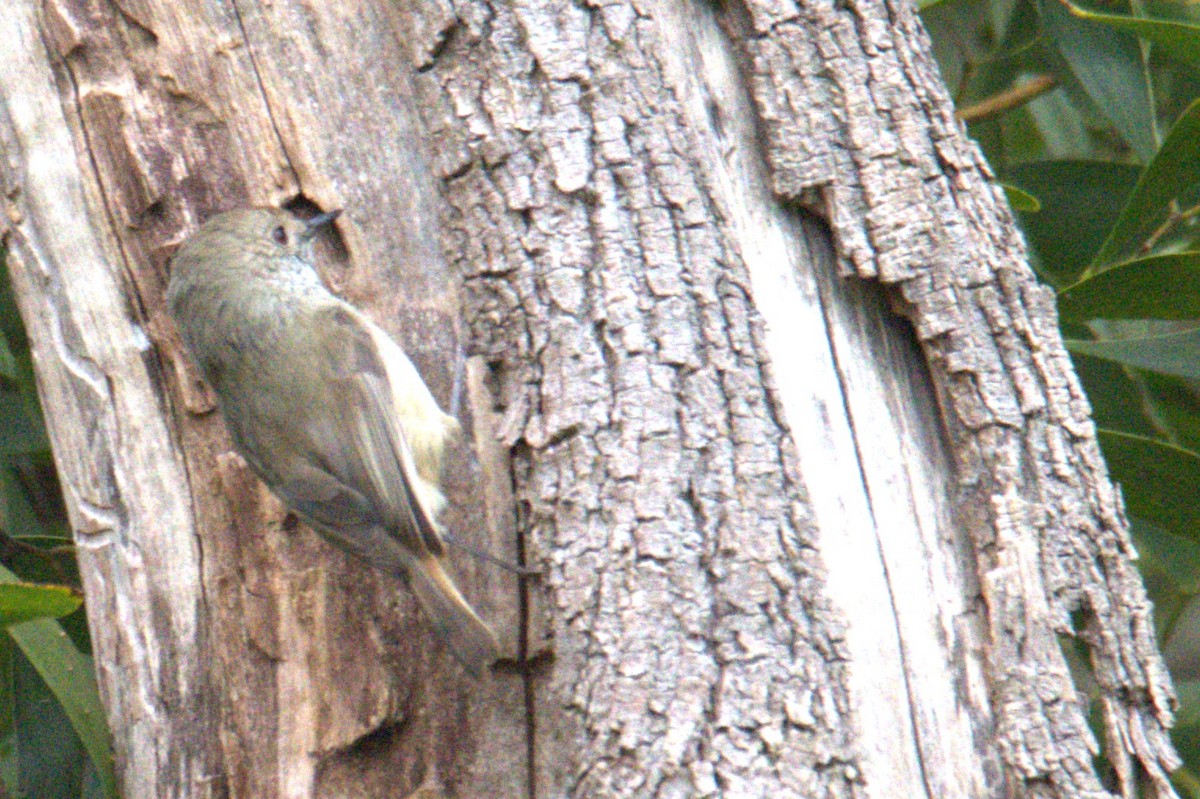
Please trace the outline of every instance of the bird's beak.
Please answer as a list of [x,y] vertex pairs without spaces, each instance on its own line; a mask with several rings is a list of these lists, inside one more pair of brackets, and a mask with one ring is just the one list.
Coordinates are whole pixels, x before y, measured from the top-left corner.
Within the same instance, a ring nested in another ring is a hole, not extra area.
[[342,214],[342,209],[335,209],[335,210],[320,214],[306,221],[306,225],[305,230],[301,232],[300,237],[302,241],[308,241],[318,233],[321,228],[337,219]]

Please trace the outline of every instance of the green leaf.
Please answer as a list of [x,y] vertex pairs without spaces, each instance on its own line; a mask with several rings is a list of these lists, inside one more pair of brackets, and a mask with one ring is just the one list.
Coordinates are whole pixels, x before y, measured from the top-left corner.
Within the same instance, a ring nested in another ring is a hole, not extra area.
[[[1194,326],[1181,330],[1175,324],[1173,332],[1159,334],[1152,332],[1143,335],[1126,338],[1097,340],[1068,339],[1065,343],[1069,351],[1116,362],[1125,365],[1160,373],[1195,379],[1200,379],[1200,326]],[[1147,322],[1142,326],[1152,331],[1159,326]]]
[[82,597],[66,586],[40,585],[25,583],[2,583],[0,587],[0,625],[8,626],[40,618],[59,618],[74,612],[82,605]]
[[[1176,689],[1181,700],[1187,700],[1182,703],[1176,718],[1177,726],[1197,727],[1197,734],[1200,734],[1200,681],[1187,681],[1176,684]],[[1200,756],[1200,747],[1196,747],[1195,752]]]
[[1084,279],[1059,293],[1059,308],[1063,316],[1080,321],[1096,319],[1145,319],[1186,320],[1200,318],[1200,252],[1188,252],[1148,257],[1126,262]]
[[14,657],[13,669],[15,750],[19,790],[18,796],[42,799],[82,799],[88,757],[63,710],[29,661],[18,652]]
[[7,268],[7,249],[0,242],[0,331],[15,351],[28,350],[29,346],[13,291],[11,285]]
[[1125,368],[1119,364],[1074,353],[1073,358],[1076,372],[1082,382],[1092,407],[1094,421],[1097,426],[1123,430],[1128,433],[1141,434],[1149,436],[1159,435],[1159,428],[1146,416],[1147,410],[1142,400],[1143,388],[1146,373]]
[[[1094,105],[1080,87],[1066,84],[1035,98],[1020,109],[1028,113],[1035,136],[1042,143],[1034,156],[1019,156],[1020,150],[1013,146],[1020,140],[1028,137],[1029,133],[1020,131],[1015,127],[1009,129],[1006,141],[1013,154],[1013,161],[1042,160],[1067,160],[1088,158],[1092,150],[1088,113]],[[1098,124],[1102,126],[1109,124],[1107,118],[1101,117]],[[1020,115],[1011,113],[1004,115],[1006,119]],[[1066,70],[1065,66],[1059,65],[1060,70]],[[1033,142],[1026,142],[1026,148]]]
[[16,655],[14,642],[7,635],[0,635],[0,780],[9,795],[17,795],[19,791],[15,728],[14,723],[14,707],[15,703],[13,662]]
[[6,337],[0,334],[0,377],[9,380],[16,380],[18,377],[18,365],[15,357],[7,341]]
[[44,451],[49,448],[49,443],[42,420],[30,414],[27,405],[16,392],[0,392],[0,456],[8,456],[18,454],[29,454]]
[[1143,163],[1149,162],[1157,148],[1154,111],[1150,86],[1141,49],[1135,37],[1121,31],[1079,18],[1077,8],[1059,0],[1039,0],[1038,6],[1044,29],[1068,63],[1073,73],[1095,104],[1107,117]]
[[[0,530],[15,538],[46,541],[49,546],[69,545],[72,540],[62,500],[62,493],[53,470],[53,462],[48,452],[4,466],[0,458]],[[53,576],[41,577],[16,570],[31,581],[42,582],[77,583],[77,580]]]
[[1132,255],[1149,235],[1164,220],[1171,201],[1200,181],[1200,100],[1190,104],[1171,129],[1158,153],[1145,169],[1105,242],[1089,268],[1089,272],[1096,273]]
[[1172,534],[1153,524],[1140,522],[1136,518],[1130,522],[1134,532],[1137,548],[1144,561],[1154,561],[1175,583],[1179,591],[1189,594],[1200,593],[1200,543],[1196,539]]
[[1013,210],[1029,213],[1038,213],[1041,209],[1041,204],[1037,197],[1012,185],[1000,183]]
[[1022,227],[1039,258],[1042,271],[1055,285],[1068,285],[1076,281],[1100,249],[1137,182],[1141,169],[1136,166],[1106,162],[1069,160],[1024,163],[1005,171],[1002,175],[1003,180],[1039,198],[1043,210],[1037,215],[1019,215]]
[[1116,15],[1094,12],[1073,4],[1068,4],[1073,15],[1081,19],[1103,24],[1114,29],[1131,33],[1155,45],[1160,51],[1173,58],[1192,64],[1200,64],[1200,26],[1186,22],[1120,15]]
[[[1128,373],[1132,372],[1138,376],[1142,391],[1134,400],[1140,401],[1146,413],[1151,414],[1156,421],[1156,435],[1182,447],[1200,452],[1200,384],[1190,379],[1135,370],[1122,370]],[[1131,432],[1138,432],[1122,424],[1108,425]]]
[[1146,520],[1173,534],[1200,541],[1200,504],[1195,502],[1196,486],[1200,485],[1200,457],[1197,453],[1150,438],[1101,428],[1098,435],[1111,475],[1120,485],[1130,514]]
[[918,12],[923,12],[935,6],[945,5],[955,1],[953,0],[918,0],[917,5]]
[[[106,796],[117,797],[117,787],[113,761],[111,739],[100,700],[91,661],[78,650],[58,623],[47,618],[8,627],[9,633],[59,702],[88,753],[97,773]],[[0,582],[17,583],[16,576],[0,565]]]
[[[37,535],[43,532],[42,525],[37,513],[35,505],[30,498],[19,473],[14,468],[7,468],[0,463],[0,531],[17,538],[22,538],[26,535]],[[19,568],[18,574],[33,579],[41,579],[27,574]]]
[[1147,17],[1158,20],[1169,20],[1187,23],[1200,23],[1200,9],[1196,8],[1193,0],[1146,0],[1139,9],[1138,13]]
[[1175,685],[1179,706],[1176,717],[1176,724],[1172,732],[1172,740],[1186,766],[1172,775],[1172,782],[1183,790],[1181,797],[1196,797],[1200,788],[1200,782],[1195,775],[1200,769],[1200,681],[1177,681]]

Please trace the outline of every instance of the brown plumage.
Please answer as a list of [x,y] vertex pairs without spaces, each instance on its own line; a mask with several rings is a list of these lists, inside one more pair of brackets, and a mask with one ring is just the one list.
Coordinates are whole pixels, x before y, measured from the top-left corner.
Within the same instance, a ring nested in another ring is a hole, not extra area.
[[439,637],[469,672],[478,675],[497,658],[497,640],[462,597],[443,568],[444,548],[434,520],[445,502],[438,487],[444,441],[458,430],[457,420],[443,413],[403,351],[377,325],[324,288],[309,260],[308,242],[319,227],[337,217],[337,211],[306,223],[274,208],[249,208],[224,213],[207,222],[181,246],[173,259],[167,299],[190,353],[215,391],[235,446],[258,476],[295,512],[326,538],[380,569],[407,581]]

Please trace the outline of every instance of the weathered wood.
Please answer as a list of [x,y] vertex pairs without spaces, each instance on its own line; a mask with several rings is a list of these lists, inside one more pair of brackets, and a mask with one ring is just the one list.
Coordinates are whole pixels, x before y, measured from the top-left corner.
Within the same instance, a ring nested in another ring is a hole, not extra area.
[[[1169,695],[1117,497],[1104,474],[1084,401],[1058,338],[1050,296],[1034,282],[1009,214],[953,115],[910,7],[902,2],[700,4],[677,0],[587,5],[555,0],[210,4],[49,0],[0,8],[5,63],[20,63],[20,80],[0,85],[8,241],[82,555],[101,675],[129,796],[404,796],[420,788],[452,796],[530,796],[566,796],[1103,796],[1084,716],[1055,639],[1084,617],[1109,728],[1105,751],[1127,789],[1139,767],[1167,793]],[[348,210],[321,256],[331,284],[399,335],[440,397],[466,411],[469,432],[448,471],[453,531],[488,530],[490,549],[514,560],[520,550],[545,572],[520,599],[513,577],[465,563],[467,594],[506,635],[511,661],[484,685],[467,683],[423,627],[406,595],[294,526],[233,455],[207,395],[183,365],[160,297],[170,250],[208,213],[241,203],[290,202]],[[466,389],[450,389],[465,358]]]
[[840,7],[805,2],[781,5],[751,0],[740,28],[753,95],[762,121],[773,191],[785,202],[819,194],[830,220],[844,270],[897,288],[896,302],[913,322],[941,403],[943,424],[953,454],[954,508],[961,541],[980,583],[976,624],[981,628],[995,739],[1016,795],[1082,796],[1102,792],[1093,763],[1096,747],[1056,636],[1074,636],[1087,643],[1104,723],[1104,754],[1113,766],[1122,795],[1135,795],[1139,773],[1163,795],[1174,795],[1165,775],[1179,764],[1166,733],[1175,699],[1156,647],[1150,607],[1133,562],[1135,556],[1120,498],[1108,478],[1089,416],[1090,409],[1059,336],[1053,293],[1036,282],[1007,206],[978,150],[966,140],[932,58],[925,34],[908,5],[867,0]]
[[210,674],[202,657],[208,636],[199,571],[201,567],[185,464],[172,433],[156,371],[146,357],[151,343],[123,292],[122,273],[107,266],[122,261],[118,243],[93,221],[104,208],[101,192],[78,153],[31,9],[11,4],[0,10],[5,30],[0,55],[6,65],[0,116],[0,147],[4,155],[0,179],[6,198],[5,239],[12,282],[28,329],[46,418],[77,544],[80,570],[88,597],[99,682],[110,720],[117,727],[116,756],[122,775],[141,774],[145,793],[131,786],[129,796],[173,796],[176,780],[199,786],[220,770],[212,741],[218,710],[208,703]]
[[[384,9],[346,24],[347,4],[309,13],[300,7],[78,2],[10,3],[2,12],[6,27],[23,33],[8,45],[12,63],[26,65],[20,81],[5,81],[7,189],[15,280],[34,346],[57,454],[79,536],[97,656],[128,796],[394,796],[423,784],[467,795],[516,796],[526,791],[524,681],[511,667],[477,685],[436,645],[403,587],[348,560],[311,534],[284,525],[284,512],[233,456],[210,398],[185,365],[163,306],[166,261],[175,246],[202,218],[230,206],[294,201],[347,209],[339,240],[320,254],[332,285],[399,335],[446,405],[458,356],[455,290],[431,236],[430,183],[408,115],[381,87],[403,94],[408,78]],[[451,529],[505,557],[515,557],[514,531],[486,527],[467,441],[453,455]],[[461,570],[467,595],[501,633],[509,659],[517,658],[519,611],[514,578],[468,564]],[[305,67],[322,46],[345,54],[319,72]]]
[[[1120,506],[1100,462],[1085,403],[1058,337],[1050,294],[1036,285],[1012,221],[977,152],[963,137],[910,8],[903,4],[748,4],[719,14],[701,3],[580,6],[533,0],[425,13],[446,43],[422,74],[431,126],[448,145],[440,170],[457,214],[446,222],[470,290],[467,315],[495,361],[525,468],[536,528],[552,532],[559,655],[604,688],[546,678],[555,702],[575,709],[542,722],[584,750],[585,785],[597,793],[662,790],[698,795],[716,785],[742,796],[801,786],[807,794],[850,789],[826,763],[846,761],[846,772],[895,795],[1096,795],[1093,744],[1055,635],[1075,632],[1090,642],[1105,697],[1108,754],[1127,793],[1138,767],[1166,794],[1165,772],[1176,762],[1165,733],[1173,697],[1159,658]],[[855,699],[856,745],[821,733],[847,718],[839,713],[792,726],[779,714],[812,679]],[[841,270],[902,288],[892,298],[914,322],[919,355],[908,328],[882,323],[882,303],[831,279],[818,254],[831,241]],[[816,545],[826,565],[824,591],[808,591],[800,612],[788,592],[821,572],[796,568],[787,541],[798,551]],[[687,694],[689,684],[714,686],[690,718],[662,697]],[[777,679],[798,659],[810,680],[775,682],[755,670],[766,661]],[[822,595],[849,616],[844,636],[828,626]],[[709,612],[701,625],[678,611],[681,592]],[[796,204],[808,205],[831,226],[797,225]],[[816,623],[781,631],[770,621],[804,617]],[[783,491],[804,505],[800,512],[770,500]],[[1073,611],[1086,611],[1088,630],[1071,630]],[[710,580],[681,589],[688,575],[707,570]],[[599,531],[607,533],[606,558],[593,550]],[[723,593],[725,580],[738,585],[739,604]],[[644,648],[670,631],[675,645]],[[531,317],[549,321],[531,331],[517,321]],[[710,435],[728,451],[716,460]]]

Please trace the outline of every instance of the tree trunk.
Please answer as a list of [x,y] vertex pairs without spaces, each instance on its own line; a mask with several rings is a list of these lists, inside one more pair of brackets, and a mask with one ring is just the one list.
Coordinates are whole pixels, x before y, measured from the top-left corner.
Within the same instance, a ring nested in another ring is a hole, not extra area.
[[[196,2],[29,0],[0,6],[0,129],[10,266],[28,327],[84,573],[96,659],[127,796],[388,797],[646,796],[1129,797],[1140,775],[1164,796],[1174,757],[1165,732],[1172,703],[1118,495],[1107,479],[1084,399],[1058,335],[1052,293],[1036,284],[1004,200],[957,122],[909,3],[631,2]],[[232,206],[265,203],[347,210],[320,261],[331,286],[399,336],[445,407],[458,406],[468,431],[446,474],[452,532],[543,572],[527,584],[457,555],[464,592],[505,641],[506,658],[488,679],[473,683],[434,642],[406,592],[295,525],[234,455],[209,395],[184,361],[162,300],[169,253],[206,216]],[[1084,703],[1058,643],[1072,634],[1088,645],[1112,774],[1098,772]]]

